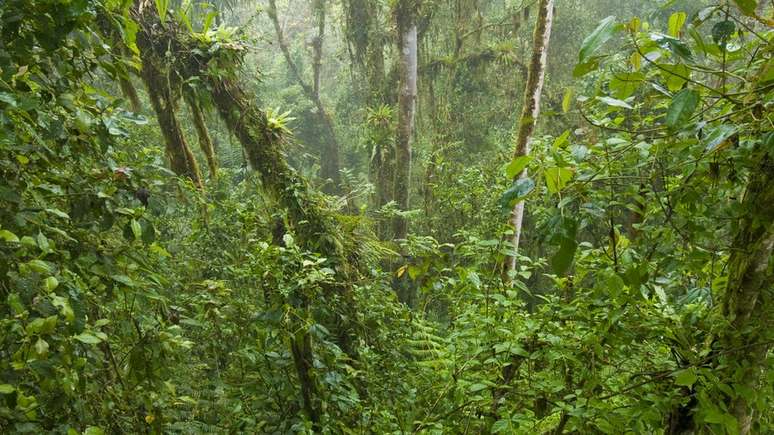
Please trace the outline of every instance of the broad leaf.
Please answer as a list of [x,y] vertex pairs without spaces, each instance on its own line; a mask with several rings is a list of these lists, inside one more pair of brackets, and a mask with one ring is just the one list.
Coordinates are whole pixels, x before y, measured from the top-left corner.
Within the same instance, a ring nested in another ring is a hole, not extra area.
[[645,78],[644,74],[637,72],[631,73],[623,73],[615,74],[609,84],[609,88],[615,98],[624,100],[634,94],[642,82]]
[[97,344],[103,341],[103,340],[87,332],[83,332],[83,333],[73,336],[73,338],[83,343],[88,344]]
[[667,112],[665,121],[667,126],[673,129],[688,121],[698,106],[700,98],[697,91],[689,89],[684,89],[674,96]]
[[598,100],[610,106],[629,109],[633,109],[633,107],[624,101],[617,99],[609,97],[597,97]]
[[756,10],[758,5],[756,0],[734,0],[737,6],[741,9],[743,13],[750,16],[754,16],[756,14]]
[[548,189],[549,193],[557,193],[563,189],[572,178],[573,174],[573,170],[563,167],[553,167],[545,170],[546,185]]
[[520,156],[513,159],[506,167],[506,176],[510,179],[514,178],[523,171],[533,158],[530,156]]
[[660,64],[661,73],[666,83],[667,88],[672,92],[678,92],[690,78],[690,70],[685,64]]
[[680,36],[681,30],[685,23],[687,18],[687,13],[680,11],[682,12],[677,12],[671,15],[668,21],[668,31],[669,35],[676,38]]
[[579,64],[583,64],[587,62],[592,54],[600,48],[605,42],[611,38],[615,30],[615,16],[609,16],[601,21],[597,28],[587,37],[583,40],[579,54]]
[[531,178],[521,178],[516,180],[510,188],[504,192],[500,199],[501,209],[505,212],[509,212],[513,206],[527,195],[534,190],[535,184]]
[[681,370],[675,374],[675,384],[681,386],[690,386],[694,384],[697,380],[697,376],[694,369],[690,367],[690,369]]

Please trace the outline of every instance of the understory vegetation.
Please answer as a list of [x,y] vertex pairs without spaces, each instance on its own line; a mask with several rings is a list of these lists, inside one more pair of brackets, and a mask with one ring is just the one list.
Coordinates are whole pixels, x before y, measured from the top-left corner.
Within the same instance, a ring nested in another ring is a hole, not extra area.
[[774,434],[774,3],[762,0],[491,0],[213,0],[1,0],[0,16],[0,433],[109,434],[133,433],[528,434]]

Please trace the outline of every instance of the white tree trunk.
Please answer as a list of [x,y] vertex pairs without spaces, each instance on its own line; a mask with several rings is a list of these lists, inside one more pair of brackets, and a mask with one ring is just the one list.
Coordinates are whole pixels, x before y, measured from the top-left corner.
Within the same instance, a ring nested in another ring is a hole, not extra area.
[[[553,14],[554,4],[553,0],[540,0],[533,39],[533,49],[524,96],[524,103],[518,126],[518,131],[514,156],[516,157],[529,155],[532,137],[540,111],[540,102],[544,81],[548,50],[553,20]],[[516,253],[518,249],[522,231],[524,212],[524,201],[519,201],[514,207],[511,214],[510,221],[513,228],[513,235],[511,240],[515,254],[508,259],[508,271],[516,270]],[[525,168],[518,177],[527,178],[527,171]]]
[[[398,27],[400,34],[400,78],[397,138],[396,145],[396,166],[394,198],[399,208],[403,211],[408,211],[412,152],[412,144],[417,94],[417,57],[417,29],[414,11],[409,7],[399,7],[397,15]],[[408,231],[408,224],[405,217],[397,216],[394,223],[394,235],[396,239],[405,239]]]

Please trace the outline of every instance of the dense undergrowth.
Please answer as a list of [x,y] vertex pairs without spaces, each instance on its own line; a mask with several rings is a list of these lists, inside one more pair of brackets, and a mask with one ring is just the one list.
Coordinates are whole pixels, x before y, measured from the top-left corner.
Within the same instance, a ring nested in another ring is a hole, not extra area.
[[[222,169],[201,188],[167,169],[159,127],[151,115],[134,113],[114,82],[131,76],[144,59],[134,43],[138,29],[127,1],[6,0],[0,7],[0,413],[0,431],[7,433],[634,433],[768,433],[774,430],[773,410],[771,237],[774,200],[773,67],[770,22],[749,10],[750,1],[709,5],[694,16],[668,15],[668,20],[605,20],[584,42],[574,83],[557,111],[567,129],[535,138],[532,157],[511,160],[508,145],[476,155],[453,139],[423,157],[433,171],[414,176],[426,180],[408,217],[412,230],[406,240],[380,241],[379,222],[398,213],[390,203],[378,211],[361,199],[372,187],[353,175],[349,198],[321,196],[305,185],[267,186],[280,169],[251,170],[224,129],[218,131]],[[527,198],[529,216],[516,271],[510,275],[501,266],[513,251],[503,236],[510,207]],[[220,49],[230,55],[240,35],[208,21],[186,35],[216,59]],[[280,112],[270,112],[263,125],[249,125],[286,148],[270,150],[284,162],[287,147],[296,147]],[[240,63],[202,67],[192,79],[205,95],[222,76],[233,77]],[[384,124],[366,124],[366,141],[380,141],[395,121],[387,109]],[[309,232],[302,216],[331,217],[325,234]],[[160,28],[186,32],[178,17],[161,15]],[[739,420],[738,403],[750,411],[751,427]],[[304,156],[292,155],[302,172],[313,172]],[[334,263],[317,245],[343,253]],[[527,166],[529,181],[509,182]],[[120,37],[103,30],[106,14]]]

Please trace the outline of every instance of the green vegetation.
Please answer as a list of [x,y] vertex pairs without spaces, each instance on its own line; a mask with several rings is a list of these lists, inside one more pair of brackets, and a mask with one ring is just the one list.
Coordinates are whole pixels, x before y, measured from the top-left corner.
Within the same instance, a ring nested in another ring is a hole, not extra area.
[[110,434],[133,433],[244,433],[767,434],[774,428],[774,5],[757,0],[585,1],[273,0],[264,2],[151,0],[2,0],[0,15],[0,433]]

